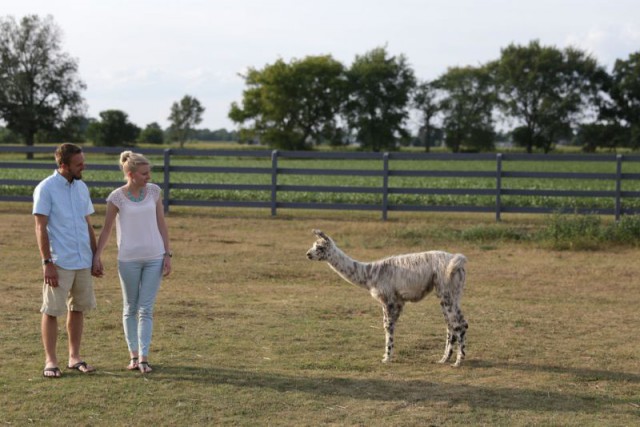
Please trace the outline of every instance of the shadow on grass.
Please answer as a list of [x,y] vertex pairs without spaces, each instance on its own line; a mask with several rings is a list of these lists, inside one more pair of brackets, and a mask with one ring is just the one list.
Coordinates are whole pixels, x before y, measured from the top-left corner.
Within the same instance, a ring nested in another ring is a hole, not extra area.
[[578,380],[587,381],[597,381],[601,380],[612,381],[620,381],[634,383],[640,383],[640,375],[631,373],[592,369],[547,365],[541,365],[522,363],[496,362],[491,361],[472,360],[465,362],[468,366],[476,368],[518,370],[532,372],[546,372],[567,375],[574,375]]
[[[638,413],[630,408],[633,403],[631,399],[616,399],[609,396],[601,398],[587,395],[554,391],[531,390],[517,387],[494,387],[463,384],[438,384],[424,380],[389,380],[370,378],[310,377],[289,375],[271,372],[250,371],[220,368],[201,368],[186,366],[182,367],[162,367],[156,371],[156,380],[181,381],[189,383],[205,383],[213,385],[223,384],[238,387],[273,389],[277,392],[306,393],[328,397],[335,396],[352,399],[391,402],[395,401],[424,404],[445,402],[450,405],[465,404],[475,408],[505,410],[531,410],[555,412],[612,413]],[[618,373],[614,375],[616,379],[629,379],[628,374]],[[584,376],[598,376],[598,372],[587,373],[585,369]],[[541,368],[532,366],[531,370]]]

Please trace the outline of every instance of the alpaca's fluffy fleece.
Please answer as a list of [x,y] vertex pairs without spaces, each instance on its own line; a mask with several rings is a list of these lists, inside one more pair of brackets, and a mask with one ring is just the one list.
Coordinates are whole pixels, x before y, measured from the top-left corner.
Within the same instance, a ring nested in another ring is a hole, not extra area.
[[394,345],[394,329],[406,301],[418,302],[434,289],[439,299],[447,326],[447,338],[444,354],[439,363],[446,363],[451,357],[454,343],[458,341],[458,352],[454,366],[459,366],[465,355],[465,336],[468,326],[459,307],[465,282],[465,269],[466,257],[461,254],[452,254],[442,251],[432,251],[398,255],[367,263],[354,260],[339,249],[331,238],[319,230],[313,230],[318,239],[307,253],[309,260],[325,261],[345,280],[368,290],[372,297],[382,304],[384,325],[386,337],[386,345],[383,362],[391,361]]

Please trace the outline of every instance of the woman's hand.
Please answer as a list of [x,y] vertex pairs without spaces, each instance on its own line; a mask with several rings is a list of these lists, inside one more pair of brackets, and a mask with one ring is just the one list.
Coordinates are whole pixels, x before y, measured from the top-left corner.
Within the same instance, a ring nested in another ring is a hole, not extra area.
[[163,276],[168,276],[171,272],[172,271],[171,264],[171,257],[167,256],[164,257],[163,270]]
[[105,274],[104,273],[103,265],[99,256],[94,256],[93,260],[92,269],[92,275],[95,277],[101,277]]

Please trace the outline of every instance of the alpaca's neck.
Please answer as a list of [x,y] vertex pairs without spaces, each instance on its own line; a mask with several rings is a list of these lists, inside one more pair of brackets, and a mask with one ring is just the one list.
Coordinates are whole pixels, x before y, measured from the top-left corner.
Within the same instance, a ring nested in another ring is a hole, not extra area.
[[333,270],[337,272],[343,279],[355,285],[368,289],[369,277],[367,263],[363,263],[353,259],[347,255],[341,250],[338,247],[334,246],[328,257],[327,261]]

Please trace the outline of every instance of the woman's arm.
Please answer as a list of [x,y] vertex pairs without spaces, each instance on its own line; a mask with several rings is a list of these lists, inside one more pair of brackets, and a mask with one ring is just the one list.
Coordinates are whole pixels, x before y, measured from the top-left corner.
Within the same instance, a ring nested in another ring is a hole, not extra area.
[[94,254],[92,271],[94,275],[101,276],[103,275],[103,266],[100,258],[104,249],[105,248],[112,230],[118,210],[117,206],[111,202],[108,202],[105,217],[104,225],[97,242],[96,249]]
[[169,241],[168,228],[165,219],[164,212],[164,208],[161,197],[159,198],[156,204],[156,214],[158,229],[161,235],[163,242],[165,250],[164,262],[163,269],[163,274],[166,276],[170,274],[171,270],[171,258],[172,254]]

